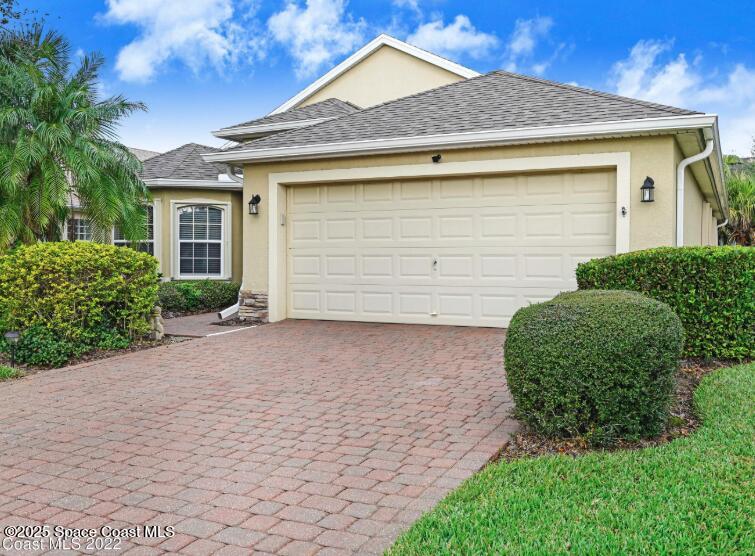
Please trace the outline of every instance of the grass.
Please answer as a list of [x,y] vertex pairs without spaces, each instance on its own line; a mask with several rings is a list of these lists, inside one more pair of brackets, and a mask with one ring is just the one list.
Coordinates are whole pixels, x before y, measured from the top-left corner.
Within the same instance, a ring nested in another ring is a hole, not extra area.
[[0,381],[16,378],[22,376],[22,372],[16,369],[0,364]]
[[755,363],[719,370],[706,377],[695,392],[695,404],[704,422],[692,436],[662,446],[635,451],[590,454],[581,457],[551,456],[493,464],[467,481],[398,539],[388,554],[566,554],[755,554],[755,496]]

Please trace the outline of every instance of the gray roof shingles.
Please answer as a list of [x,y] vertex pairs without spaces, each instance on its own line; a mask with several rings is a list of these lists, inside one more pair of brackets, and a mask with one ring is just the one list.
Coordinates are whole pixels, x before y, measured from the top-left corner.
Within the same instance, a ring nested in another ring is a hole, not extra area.
[[334,98],[330,98],[323,101],[299,108],[295,108],[279,113],[252,120],[222,129],[227,130],[243,127],[272,124],[305,120],[337,117],[356,112],[360,110],[360,108],[351,103]]
[[217,180],[220,172],[213,164],[205,162],[199,154],[213,152],[220,152],[220,149],[195,143],[189,143],[167,152],[153,157],[143,162],[142,180],[155,179],[183,179],[206,180]]
[[419,136],[448,134],[466,132],[640,119],[680,115],[692,115],[698,112],[662,105],[502,71],[494,72],[395,100],[305,128],[288,131],[250,141],[229,150],[249,150]]

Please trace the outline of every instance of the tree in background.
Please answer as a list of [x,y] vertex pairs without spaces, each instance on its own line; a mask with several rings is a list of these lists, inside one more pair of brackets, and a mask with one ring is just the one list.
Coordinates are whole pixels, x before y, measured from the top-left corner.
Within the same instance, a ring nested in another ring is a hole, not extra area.
[[[729,201],[728,222],[723,230],[727,243],[749,246],[755,245],[755,166],[749,164],[734,156],[727,156],[725,166],[726,187]],[[755,141],[753,147],[753,154],[755,157]]]
[[[141,163],[117,139],[116,129],[120,120],[136,111],[146,109],[142,103],[128,101],[121,95],[100,100],[98,90],[98,74],[105,60],[98,54],[83,55],[76,68],[71,65],[70,43],[55,31],[44,31],[41,24],[35,23],[18,30],[4,29],[0,32],[0,250],[21,242],[58,240],[72,200],[78,199],[85,216],[104,239],[114,225],[120,227],[126,237],[135,240],[142,239],[146,232],[146,216],[143,208],[148,199],[148,190],[140,177]],[[12,3],[2,0],[7,5],[13,15]]]

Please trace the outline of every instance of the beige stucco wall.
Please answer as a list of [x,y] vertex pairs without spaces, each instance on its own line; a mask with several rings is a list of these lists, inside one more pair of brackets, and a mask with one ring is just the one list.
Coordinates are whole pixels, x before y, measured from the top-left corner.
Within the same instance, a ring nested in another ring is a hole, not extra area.
[[243,236],[242,232],[244,219],[242,193],[238,191],[222,191],[206,189],[188,189],[163,188],[150,190],[156,208],[159,207],[159,215],[155,212],[155,230],[156,240],[159,232],[159,243],[156,254],[160,261],[161,269],[164,279],[172,279],[177,276],[171,247],[175,239],[171,220],[172,212],[175,208],[175,202],[222,203],[228,203],[231,207],[231,235],[230,240],[231,266],[231,279],[235,281],[241,281],[243,264]]
[[[710,202],[704,195],[691,165],[685,171],[684,216],[684,233],[683,242],[684,246],[717,245],[717,236],[711,229],[711,221],[716,222],[713,216]],[[674,164],[678,165],[684,157],[679,145],[675,141],[674,150]],[[674,205],[673,215],[676,215],[676,205]]]
[[342,74],[323,88],[297,105],[304,106],[331,98],[336,98],[353,103],[361,107],[367,107],[440,86],[460,81],[462,77],[389,46],[382,46],[362,61]]
[[[597,153],[629,152],[631,157],[630,250],[674,244],[675,176],[675,141],[672,136],[626,139],[579,141],[564,143],[514,146],[442,151],[443,162],[464,162],[480,160]],[[271,209],[266,202],[269,173],[410,164],[427,164],[435,150],[420,153],[415,153],[290,162],[263,163],[244,166],[244,199],[258,192],[263,198],[259,215],[255,217],[247,216],[244,220],[243,233],[244,251],[244,290],[267,291],[268,283],[268,217],[278,218],[279,207]],[[655,180],[656,194],[654,203],[640,203],[639,189],[647,175]]]

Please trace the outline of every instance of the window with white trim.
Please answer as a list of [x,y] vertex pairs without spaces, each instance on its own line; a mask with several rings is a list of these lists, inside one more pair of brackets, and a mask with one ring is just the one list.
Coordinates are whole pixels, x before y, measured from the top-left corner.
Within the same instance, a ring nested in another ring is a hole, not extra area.
[[191,205],[178,208],[178,220],[179,274],[183,277],[221,277],[223,273],[223,245],[224,209],[210,205]]
[[138,241],[134,243],[126,239],[122,231],[116,226],[113,228],[113,244],[120,247],[132,247],[141,252],[145,252],[154,256],[154,209],[151,205],[146,207],[147,209],[147,239]]
[[72,241],[92,241],[92,229],[89,220],[81,218],[71,218],[68,223],[69,229],[69,236]]

